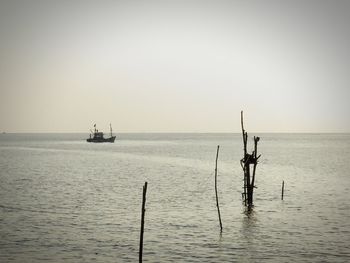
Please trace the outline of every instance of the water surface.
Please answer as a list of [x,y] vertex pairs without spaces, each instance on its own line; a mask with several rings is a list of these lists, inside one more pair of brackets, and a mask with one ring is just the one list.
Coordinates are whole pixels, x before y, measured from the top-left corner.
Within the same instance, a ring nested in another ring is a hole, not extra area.
[[[255,134],[261,137],[259,150],[262,155],[257,169],[254,207],[250,214],[246,212],[241,201],[242,182],[243,176],[239,161],[242,157],[241,134],[120,134],[114,144],[93,144],[85,142],[86,134],[0,134],[0,262],[138,262],[138,253],[142,188],[144,182],[148,180],[144,244],[144,262],[346,262],[350,261],[350,134]],[[216,145],[220,145],[218,183],[223,229],[220,233],[215,203],[214,180]],[[285,181],[285,199],[281,201],[281,180]]]

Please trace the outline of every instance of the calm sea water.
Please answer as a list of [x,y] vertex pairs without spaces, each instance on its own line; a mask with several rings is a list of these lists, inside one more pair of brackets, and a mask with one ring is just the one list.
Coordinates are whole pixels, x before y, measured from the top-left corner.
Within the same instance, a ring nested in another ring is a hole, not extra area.
[[[239,162],[242,156],[241,134],[120,134],[114,144],[90,144],[84,141],[86,134],[1,134],[0,139],[0,262],[137,262],[138,256],[141,201],[143,183],[148,180],[144,244],[144,262],[350,262],[350,134],[256,134],[261,137],[259,150],[262,155],[257,169],[254,207],[250,214],[246,212],[241,201],[243,175]],[[218,183],[223,229],[220,233],[215,203],[214,180],[216,145],[220,145]],[[281,181],[285,180],[285,198],[281,201]]]

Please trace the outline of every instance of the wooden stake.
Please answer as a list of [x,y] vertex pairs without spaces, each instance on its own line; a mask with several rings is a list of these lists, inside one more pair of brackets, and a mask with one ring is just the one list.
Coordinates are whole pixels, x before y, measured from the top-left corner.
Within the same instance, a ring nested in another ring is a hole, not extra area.
[[222,233],[222,227],[221,216],[220,212],[218,199],[217,186],[217,164],[218,160],[219,148],[220,147],[218,144],[217,149],[216,159],[215,168],[215,188],[216,200],[216,204],[218,212],[219,221],[220,225],[220,229]]
[[[242,135],[244,150],[244,155],[240,162],[244,173],[244,191],[242,195],[244,198],[244,204],[250,206],[254,205],[253,204],[253,193],[255,186],[255,179],[256,167],[260,156],[261,155],[257,156],[257,145],[260,139],[259,137],[254,137],[254,150],[251,155],[247,153],[247,143],[248,135],[244,128],[243,111],[241,111],[241,121]],[[251,170],[250,165],[253,165],[253,169],[251,174]]]
[[282,187],[281,200],[283,200],[284,194],[284,180],[282,183]]
[[[253,166],[253,173],[252,177],[251,186],[253,189],[255,186],[255,179],[256,167],[258,163],[258,158],[259,160],[260,156],[261,155],[257,156],[257,145],[260,139],[259,137],[255,137],[254,135],[254,150],[252,156],[253,154],[253,161],[254,159]],[[252,202],[253,200],[253,190],[252,188],[251,196]]]
[[244,159],[247,153],[247,132],[245,132],[244,127],[243,112],[242,110],[241,113],[241,123],[242,133],[244,148]]
[[244,204],[247,205],[247,185],[246,168],[247,168],[245,164],[246,163],[247,149],[247,134],[244,129],[243,112],[242,110],[241,112],[241,120],[242,136],[244,149],[244,153],[243,158],[241,161],[241,165],[244,172],[244,185],[243,189],[244,191],[242,195],[244,199]]
[[143,187],[143,195],[142,202],[141,219],[141,223],[140,238],[139,255],[139,263],[142,263],[143,249],[143,243],[144,225],[145,208],[146,198],[147,187],[147,183],[146,181]]

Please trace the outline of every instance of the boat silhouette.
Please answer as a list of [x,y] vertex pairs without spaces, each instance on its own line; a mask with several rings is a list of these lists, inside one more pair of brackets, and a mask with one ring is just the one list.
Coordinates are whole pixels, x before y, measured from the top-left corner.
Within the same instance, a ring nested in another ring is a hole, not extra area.
[[104,134],[103,132],[99,132],[97,128],[96,129],[96,124],[94,124],[94,131],[91,131],[90,136],[91,137],[86,140],[88,142],[100,143],[107,142],[114,143],[116,136],[113,136],[112,129],[111,123],[110,126],[110,137],[108,138],[104,138]]

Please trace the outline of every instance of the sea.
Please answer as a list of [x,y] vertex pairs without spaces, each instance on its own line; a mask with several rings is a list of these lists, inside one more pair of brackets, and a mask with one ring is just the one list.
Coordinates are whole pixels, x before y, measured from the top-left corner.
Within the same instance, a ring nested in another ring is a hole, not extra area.
[[[143,262],[350,262],[350,134],[249,134],[248,151],[253,149],[253,135],[260,137],[257,154],[261,154],[256,171],[253,208],[246,208],[242,202],[243,173],[240,161],[243,156],[242,134],[160,133],[118,133],[115,143],[94,144],[85,142],[88,134],[70,134],[0,134],[0,262],[138,262],[139,256],[142,196],[143,186],[147,181],[146,205],[143,247]],[[214,185],[216,149],[219,144],[217,187],[223,228],[220,232]],[[281,201],[281,188],[284,180],[284,197]]]

